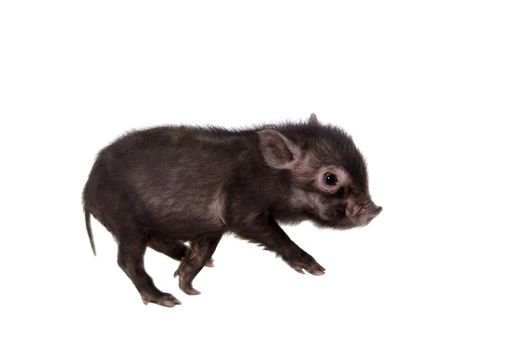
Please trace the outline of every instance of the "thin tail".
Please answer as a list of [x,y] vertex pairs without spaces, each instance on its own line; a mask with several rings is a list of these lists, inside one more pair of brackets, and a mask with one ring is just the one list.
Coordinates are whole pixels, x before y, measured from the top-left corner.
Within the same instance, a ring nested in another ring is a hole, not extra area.
[[93,253],[96,257],[96,250],[94,241],[92,233],[91,225],[90,220],[90,213],[86,207],[84,207],[85,216],[85,220],[86,228],[90,242]]

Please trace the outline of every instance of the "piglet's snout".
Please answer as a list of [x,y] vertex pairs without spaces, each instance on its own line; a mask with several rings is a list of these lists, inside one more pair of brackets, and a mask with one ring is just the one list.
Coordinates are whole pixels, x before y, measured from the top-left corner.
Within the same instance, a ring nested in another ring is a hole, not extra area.
[[347,211],[347,214],[349,214],[351,220],[358,226],[365,226],[376,217],[377,217],[382,210],[382,206],[378,206],[374,203],[370,199],[363,204],[359,205],[355,205],[350,211]]
[[382,207],[375,205],[372,201],[367,208],[366,208],[364,213],[362,216],[361,221],[361,225],[366,225],[376,217],[382,211]]

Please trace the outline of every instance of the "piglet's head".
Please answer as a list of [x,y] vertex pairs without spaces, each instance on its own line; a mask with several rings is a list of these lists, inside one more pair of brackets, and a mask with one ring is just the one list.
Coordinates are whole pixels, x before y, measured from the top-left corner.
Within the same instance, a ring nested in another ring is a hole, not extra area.
[[288,205],[294,212],[313,221],[318,225],[344,229],[360,226],[365,226],[381,212],[382,208],[373,202],[369,193],[367,170],[364,159],[349,135],[340,129],[330,125],[321,125],[313,113],[307,123],[280,128],[267,128],[258,132],[260,149],[267,165],[272,168],[290,172],[290,193],[288,197]]

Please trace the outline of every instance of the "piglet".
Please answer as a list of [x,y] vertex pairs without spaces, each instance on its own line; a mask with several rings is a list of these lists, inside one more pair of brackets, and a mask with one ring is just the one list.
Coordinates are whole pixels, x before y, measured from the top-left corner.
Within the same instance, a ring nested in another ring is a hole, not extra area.
[[223,234],[230,231],[239,237],[259,244],[278,255],[297,272],[323,275],[325,270],[314,258],[293,242],[280,226],[310,220],[321,227],[345,229],[366,225],[382,211],[371,199],[368,188],[367,168],[363,157],[348,134],[335,126],[320,124],[313,113],[307,122],[266,125],[250,129],[229,130],[217,127],[168,126],[130,132],[100,151],[91,171],[83,192],[86,227],[94,254],[95,250],[90,224],[90,214],[104,225],[114,236],[118,244],[118,264],[134,284],[145,304],[150,302],[169,307],[180,303],[175,297],[158,289],[144,268],[143,257],[147,246],[181,262],[177,271],[180,287],[186,294],[199,294],[192,286],[193,279],[206,264],[211,264],[211,258]]

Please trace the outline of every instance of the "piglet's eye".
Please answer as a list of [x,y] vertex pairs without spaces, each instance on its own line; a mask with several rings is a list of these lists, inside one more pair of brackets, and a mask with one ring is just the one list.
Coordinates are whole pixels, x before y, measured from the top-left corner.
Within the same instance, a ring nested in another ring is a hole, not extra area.
[[324,182],[329,186],[333,186],[337,184],[337,177],[335,174],[331,173],[325,173],[324,176]]

